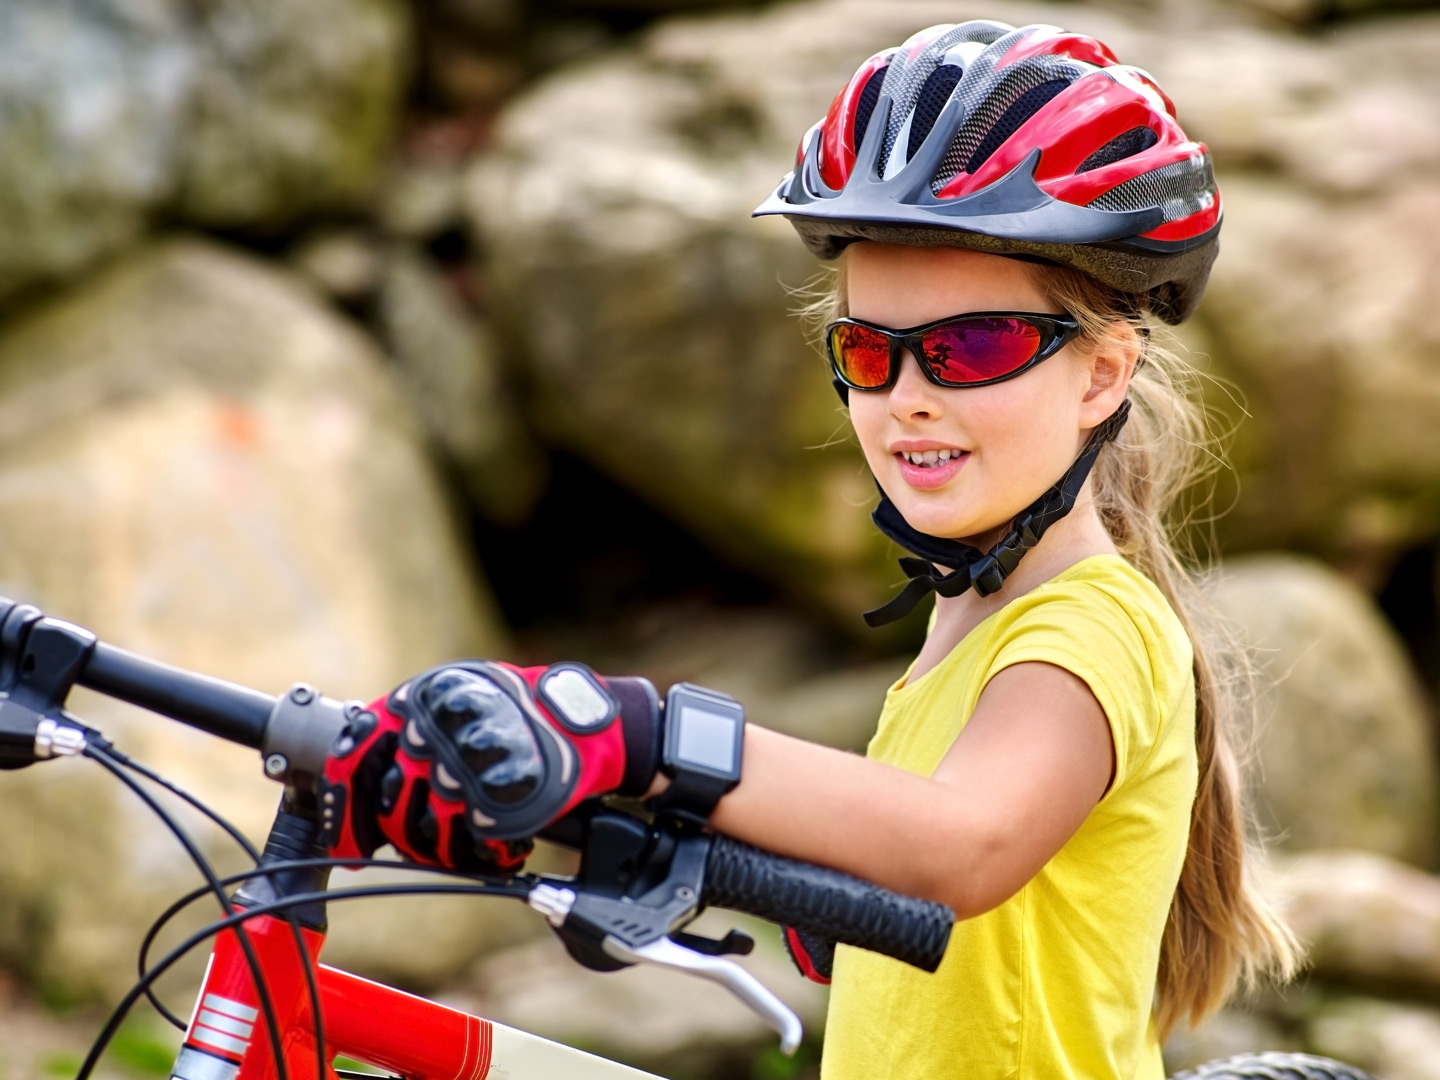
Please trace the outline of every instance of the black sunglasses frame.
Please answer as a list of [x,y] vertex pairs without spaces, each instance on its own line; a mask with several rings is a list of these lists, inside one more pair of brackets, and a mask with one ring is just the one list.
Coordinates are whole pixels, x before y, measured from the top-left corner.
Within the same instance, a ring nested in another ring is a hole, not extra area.
[[[1074,318],[1062,315],[1013,311],[983,311],[951,316],[917,326],[898,330],[857,319],[842,318],[825,325],[826,350],[835,379],[848,388],[864,392],[890,390],[897,381],[904,351],[908,351],[915,359],[925,377],[933,384],[948,389],[961,389],[991,385],[1017,377],[1052,356],[1079,334],[1081,326]],[[1014,370],[990,379],[962,382],[945,381],[935,373],[932,362],[925,354],[922,343],[924,333],[949,325],[975,320],[999,318],[1022,320],[1040,331],[1041,341],[1034,355]],[[887,339],[889,347],[889,367],[886,380],[878,386],[859,386],[845,377],[835,354],[834,335],[835,328],[848,325],[862,327],[880,333]]]

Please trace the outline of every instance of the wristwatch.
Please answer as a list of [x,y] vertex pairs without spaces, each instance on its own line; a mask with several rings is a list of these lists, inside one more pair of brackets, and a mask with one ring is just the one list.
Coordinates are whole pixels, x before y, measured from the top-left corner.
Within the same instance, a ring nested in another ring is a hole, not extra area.
[[705,825],[719,800],[736,787],[740,779],[745,718],[743,706],[734,699],[713,690],[681,682],[669,688],[665,704],[663,741],[660,769],[672,782],[652,803],[654,811],[698,825]]

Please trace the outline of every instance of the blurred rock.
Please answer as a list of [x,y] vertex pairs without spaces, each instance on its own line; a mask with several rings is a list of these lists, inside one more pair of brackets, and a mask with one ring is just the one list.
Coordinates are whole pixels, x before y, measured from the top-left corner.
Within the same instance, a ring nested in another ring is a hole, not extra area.
[[1402,646],[1370,599],[1323,564],[1297,556],[1269,555],[1229,561],[1214,583],[1213,601],[1249,648],[1260,670],[1262,695],[1256,748],[1256,809],[1263,829],[1284,849],[1357,848],[1428,867],[1434,861],[1437,778],[1427,706]]
[[210,226],[276,228],[321,208],[356,206],[371,190],[394,131],[405,84],[409,30],[404,0],[246,0],[206,0],[196,5],[202,47],[190,118],[182,148],[182,175],[177,210],[186,219]]
[[384,186],[378,208],[380,225],[392,236],[424,243],[463,225],[462,170],[457,162],[437,160],[401,164],[393,168]]
[[564,0],[563,7],[569,11],[594,13],[600,15],[663,15],[759,7],[765,4],[767,0]]
[[1196,1068],[1203,1063],[1242,1054],[1276,1050],[1285,1051],[1301,1051],[1303,1046],[1269,1017],[1232,1007],[1215,1014],[1194,1030],[1178,1028],[1164,1046],[1164,1057],[1167,1073]]
[[516,33],[522,20],[523,8],[521,0],[411,0],[423,13],[427,21],[434,20],[449,28],[461,30],[478,41],[502,39]]
[[1364,999],[1342,999],[1326,1008],[1310,1026],[1310,1039],[1316,1051],[1373,1073],[1384,1080],[1440,1080],[1440,1011],[1419,1006]]
[[1338,20],[1390,15],[1397,10],[1422,8],[1430,5],[1431,0],[1230,0],[1233,7],[1258,12],[1304,28],[1315,28],[1331,24]]
[[66,277],[133,239],[145,226],[150,209],[170,193],[175,178],[175,148],[182,131],[197,59],[176,4],[164,2],[127,3],[122,0],[14,0],[0,5],[0,300],[32,282]]
[[[643,965],[605,974],[580,968],[556,939],[548,938],[491,956],[472,972],[463,995],[452,996],[456,1005],[488,1018],[646,1068],[664,1068],[682,1057],[712,1062],[721,1050],[754,1050],[773,1043],[775,1036],[763,1021],[718,985],[671,971]],[[719,910],[704,914],[690,929],[714,938],[737,926],[754,935],[758,946],[750,956],[734,958],[798,1014],[810,1034],[822,1027],[828,992],[802,978],[785,955],[775,927]]]
[[402,0],[199,0],[9,0],[0,6],[0,300],[31,283],[65,278],[132,241],[157,211],[213,226],[275,231],[318,209],[356,206],[372,189],[397,118],[406,70],[408,23]]
[[1232,545],[1302,546],[1326,554],[1367,584],[1381,581],[1396,553],[1435,535],[1438,518],[1429,492],[1440,461],[1440,386],[1432,376],[1440,333],[1424,316],[1440,293],[1440,264],[1433,256],[1440,239],[1440,195],[1429,180],[1417,180],[1380,200],[1337,206],[1273,182],[1249,181],[1229,184],[1228,220],[1236,226],[1201,313],[1216,354],[1216,373],[1237,381],[1252,419],[1241,428],[1235,452],[1242,497],[1220,527]]
[[[465,897],[407,896],[332,903],[329,907],[330,930],[326,942],[324,962],[414,992],[433,993],[441,987],[453,986],[480,954],[509,949],[547,933],[548,925],[531,910],[513,899]],[[357,888],[397,882],[435,884],[446,879],[406,871],[398,867],[334,873],[331,879],[331,889]]]
[[451,108],[466,111],[491,112],[516,91],[527,74],[525,67],[514,57],[468,48],[454,38],[446,37],[428,42],[426,65],[431,91]]
[[1385,992],[1397,989],[1429,996],[1440,990],[1440,879],[1382,856],[1360,852],[1318,852],[1273,860],[1273,892],[1283,900],[1285,913],[1307,949],[1307,964],[1316,979]]
[[315,233],[299,242],[287,258],[292,266],[341,303],[352,304],[372,297],[380,286],[384,257],[376,240],[365,232],[353,230],[327,230]]
[[[1163,23],[1070,4],[812,0],[741,17],[666,20],[629,51],[555,74],[510,105],[468,181],[468,208],[488,254],[488,271],[537,389],[535,413],[547,432],[684,522],[725,554],[834,612],[846,627],[897,578],[887,550],[864,517],[874,495],[814,352],[805,344],[781,284],[798,287],[817,269],[783,221],[748,219],[793,158],[796,142],[863,58],[925,25],[987,15],[1017,24],[1045,21],[1097,35],[1158,76],[1193,134],[1212,143],[1227,201],[1226,247],[1190,342],[1213,354],[1212,373],[1234,380],[1252,415],[1239,435],[1239,505],[1217,527],[1230,549],[1301,545],[1378,582],[1396,553],[1440,532],[1432,479],[1440,466],[1440,393],[1429,373],[1440,342],[1425,316],[1440,291],[1440,204],[1431,179],[1440,160],[1440,15],[1422,14],[1343,25],[1319,38],[1209,20],[1178,34]],[[1238,416],[1224,389],[1210,387],[1211,403]]]
[[545,464],[542,451],[522,424],[497,362],[494,347],[486,328],[467,313],[437,269],[414,250],[398,246],[390,255],[379,295],[379,320],[407,387],[432,438],[456,464],[476,505],[494,521],[514,523],[524,519],[541,493]]
[[863,751],[873,735],[887,691],[907,670],[907,661],[880,662],[807,678],[792,686],[769,694],[761,693],[748,708],[748,715],[753,721],[797,737],[847,750]]
[[[275,693],[302,679],[341,697],[376,697],[410,674],[455,655],[503,655],[506,643],[471,564],[416,427],[380,355],[351,324],[332,315],[299,280],[208,242],[177,240],[144,250],[77,291],[9,324],[0,339],[0,591],[91,628],[105,639],[145,655]],[[70,761],[5,776],[0,795],[4,815],[26,825],[0,873],[1,952],[23,954],[25,971],[70,991],[117,994],[131,981],[133,951],[149,919],[195,880],[172,840],[131,797],[86,761]],[[280,793],[261,777],[255,753],[82,692],[72,707],[135,756],[197,794],[260,840]],[[473,936],[455,939],[451,971],[463,966],[488,935],[466,902],[437,900],[425,920],[453,919]],[[199,830],[214,851],[214,830]]]
[[680,681],[694,682],[732,695],[746,707],[748,720],[801,738],[844,749],[863,750],[874,730],[887,690],[904,672],[909,661],[901,658],[858,663],[834,655],[833,644],[792,613],[762,609],[696,612],[684,607],[649,612],[640,631],[627,635],[611,631],[598,638],[581,634],[548,636],[542,655],[573,657],[606,672],[629,672],[646,676],[662,689]]

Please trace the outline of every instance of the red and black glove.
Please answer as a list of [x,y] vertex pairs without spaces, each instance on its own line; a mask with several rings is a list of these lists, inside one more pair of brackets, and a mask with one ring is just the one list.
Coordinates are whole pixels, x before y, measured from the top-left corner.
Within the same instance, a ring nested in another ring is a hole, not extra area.
[[653,685],[640,678],[602,678],[581,663],[526,668],[493,661],[465,661],[438,667],[412,679],[350,721],[337,738],[318,788],[327,845],[340,857],[368,857],[387,841],[409,859],[471,872],[511,872],[524,864],[535,834],[587,798],[613,792],[638,797],[649,788],[660,764],[661,708]]
[[803,932],[789,926],[782,926],[782,939],[791,958],[802,975],[816,983],[827,986],[831,982],[835,949],[835,942],[814,934]]

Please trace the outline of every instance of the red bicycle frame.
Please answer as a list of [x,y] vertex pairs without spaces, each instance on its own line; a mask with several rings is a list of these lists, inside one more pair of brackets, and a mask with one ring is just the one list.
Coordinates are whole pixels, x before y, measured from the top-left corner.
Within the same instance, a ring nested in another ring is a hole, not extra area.
[[[408,1080],[482,1080],[501,1064],[506,1078],[557,1076],[656,1080],[647,1074],[317,963],[325,934],[309,929],[300,930],[319,991],[328,1078],[337,1080],[331,1061],[338,1054],[396,1073]],[[172,1077],[182,1080],[278,1080],[272,1043],[251,972],[234,929],[226,929],[217,939]],[[316,1076],[316,1024],[309,989],[293,926],[284,920],[259,914],[244,924],[271,1000],[288,1080],[310,1080]]]

